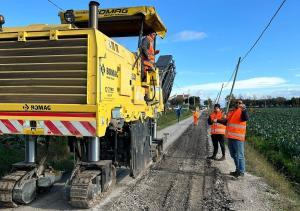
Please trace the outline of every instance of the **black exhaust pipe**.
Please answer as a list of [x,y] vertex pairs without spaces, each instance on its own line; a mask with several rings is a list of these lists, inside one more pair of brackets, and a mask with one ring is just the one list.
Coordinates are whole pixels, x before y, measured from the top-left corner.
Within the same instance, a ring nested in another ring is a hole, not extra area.
[[99,3],[95,1],[91,1],[89,4],[89,28],[99,29],[98,28],[98,9],[100,4]]

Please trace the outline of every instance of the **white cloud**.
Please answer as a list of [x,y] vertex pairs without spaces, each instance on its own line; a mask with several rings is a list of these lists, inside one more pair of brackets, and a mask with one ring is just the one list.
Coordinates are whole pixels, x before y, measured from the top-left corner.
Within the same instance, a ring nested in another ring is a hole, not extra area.
[[[255,89],[266,88],[275,87],[279,85],[285,84],[287,82],[283,79],[278,77],[257,77],[255,78],[251,78],[249,79],[236,81],[235,88],[236,90],[249,89]],[[205,91],[211,91],[220,90],[221,87],[223,82],[218,82],[216,83],[210,83],[195,85],[183,87],[178,91],[182,92],[183,90],[187,93],[188,92],[194,93],[200,90]],[[232,82],[231,82],[224,88],[224,90],[228,90],[232,87]]]
[[207,34],[204,32],[188,30],[184,30],[184,31],[179,32],[174,35],[174,39],[172,40],[180,42],[181,41],[186,41],[199,40],[203,39],[207,37]]
[[300,73],[295,75],[296,77],[300,77]]
[[[288,83],[285,79],[278,77],[257,77],[255,78],[251,78],[243,80],[237,80],[233,94],[237,96],[241,95],[245,97],[253,97],[254,95],[259,98],[269,95],[276,97],[281,96],[288,98],[295,96],[299,96],[300,90],[300,84],[292,84]],[[217,83],[212,83],[198,84],[182,87],[175,86],[173,89],[172,94],[182,94],[182,93],[200,96],[201,99],[206,99],[208,98],[215,99],[217,95],[221,88],[223,82],[215,82]],[[223,90],[221,98],[221,103],[224,103],[224,98],[229,94],[232,84],[233,83],[229,83]]]

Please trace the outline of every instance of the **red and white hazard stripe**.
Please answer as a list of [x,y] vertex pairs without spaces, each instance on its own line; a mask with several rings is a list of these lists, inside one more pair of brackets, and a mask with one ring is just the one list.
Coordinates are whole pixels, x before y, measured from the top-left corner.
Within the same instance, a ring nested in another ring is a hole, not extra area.
[[22,133],[23,131],[23,125],[24,121],[22,120],[0,120],[0,133],[11,134],[11,133],[15,134]]
[[[44,129],[44,135],[70,136],[95,136],[96,134],[96,121],[68,121],[50,120],[47,120],[43,121],[36,121],[38,126],[36,127]],[[12,120],[0,119],[0,134],[22,134],[24,129],[29,127],[29,122],[22,120]]]
[[50,135],[58,135],[77,136],[95,136],[96,134],[96,121],[44,121],[45,128],[44,128],[47,134]]

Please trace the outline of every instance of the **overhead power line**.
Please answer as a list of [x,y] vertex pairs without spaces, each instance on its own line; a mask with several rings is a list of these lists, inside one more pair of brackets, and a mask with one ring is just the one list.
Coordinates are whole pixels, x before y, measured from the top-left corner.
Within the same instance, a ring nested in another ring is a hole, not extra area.
[[62,11],[64,11],[64,9],[63,9],[55,3],[53,1],[49,0],[47,0],[47,1],[58,9]]
[[[282,2],[276,11],[273,15],[270,20],[266,26],[255,41],[251,47],[245,54],[242,58],[240,62],[241,64],[248,56],[258,43],[262,37],[273,21],[278,14],[281,9],[287,0],[283,0]],[[232,80],[235,73],[236,69],[234,69],[229,79],[225,85],[224,84],[224,88],[225,88],[229,85]]]
[[282,2],[270,20],[264,29],[254,43],[251,47],[242,58],[241,61],[242,63],[250,53],[258,43],[259,41],[262,37],[273,21],[283,6],[284,4],[287,0],[283,0]]

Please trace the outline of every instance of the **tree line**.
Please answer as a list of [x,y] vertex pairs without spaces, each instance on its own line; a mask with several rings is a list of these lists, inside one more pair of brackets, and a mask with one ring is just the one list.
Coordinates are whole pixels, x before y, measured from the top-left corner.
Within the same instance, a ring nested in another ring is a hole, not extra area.
[[[284,97],[275,97],[269,96],[263,97],[258,99],[256,96],[250,97],[245,97],[241,95],[237,97],[233,95],[232,98],[231,105],[229,106],[233,106],[234,100],[237,99],[241,99],[247,107],[254,107],[261,108],[268,107],[266,108],[275,107],[300,107],[300,97],[293,97],[289,99],[288,99]],[[196,96],[189,96],[185,98],[181,96],[180,97],[174,98],[169,101],[170,106],[175,106],[179,105],[188,104],[191,106],[202,106],[202,102],[205,107],[213,107],[213,103],[216,103],[211,99],[209,98],[201,102],[200,97]],[[226,103],[225,107],[227,105],[229,99],[229,95],[227,95],[225,99]]]
[[[289,99],[288,99],[284,97],[274,97],[268,96],[258,99],[254,96],[252,98],[240,96],[237,98],[234,96],[233,95],[232,99],[241,99],[247,107],[257,107],[261,108],[268,107],[300,107],[300,97],[293,97]],[[229,96],[228,96],[224,99],[226,99],[226,102],[228,102]]]

